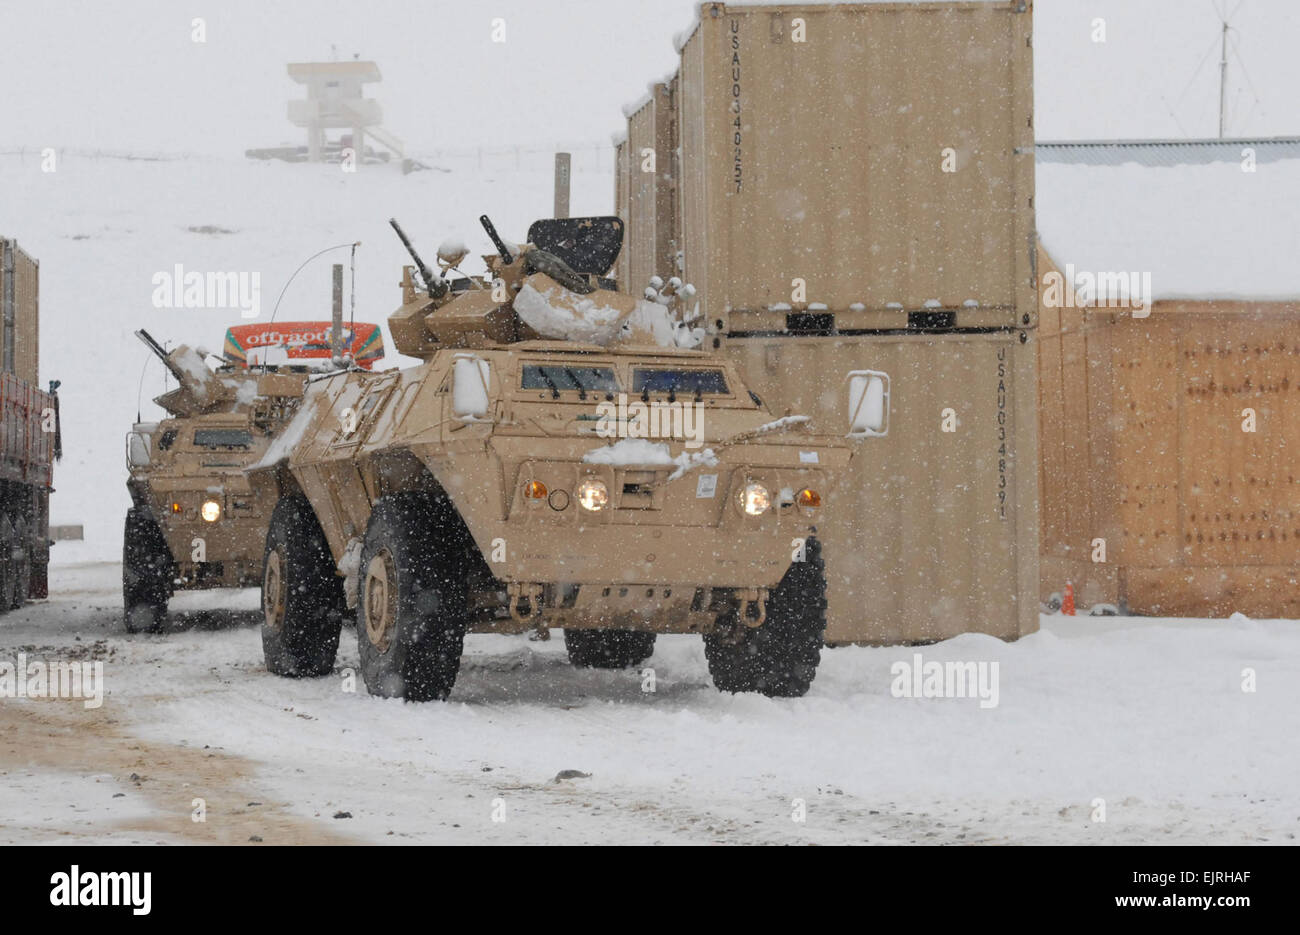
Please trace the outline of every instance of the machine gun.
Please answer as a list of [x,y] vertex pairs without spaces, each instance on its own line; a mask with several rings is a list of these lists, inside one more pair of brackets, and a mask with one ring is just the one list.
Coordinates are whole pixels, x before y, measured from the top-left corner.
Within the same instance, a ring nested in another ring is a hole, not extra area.
[[230,395],[230,391],[207,366],[204,361],[204,354],[186,345],[181,345],[169,353],[143,328],[134,333],[162,362],[179,383],[179,388],[158,398],[159,405],[179,415],[191,415],[209,409]]
[[413,260],[421,277],[424,282],[426,291],[432,299],[441,299],[448,291],[449,287],[446,281],[431,271],[416,251],[409,239],[395,218],[390,218],[390,223]]

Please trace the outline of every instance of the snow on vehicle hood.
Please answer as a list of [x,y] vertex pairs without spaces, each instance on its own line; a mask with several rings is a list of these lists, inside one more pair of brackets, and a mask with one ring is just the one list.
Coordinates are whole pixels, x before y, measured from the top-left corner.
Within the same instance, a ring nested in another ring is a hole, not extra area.
[[671,456],[668,444],[636,438],[625,438],[613,444],[592,450],[583,455],[582,462],[587,463],[616,466],[675,466],[676,470],[667,479],[674,480],[693,468],[699,466],[715,466],[718,460],[713,450],[708,448],[695,452],[686,451],[675,457]]

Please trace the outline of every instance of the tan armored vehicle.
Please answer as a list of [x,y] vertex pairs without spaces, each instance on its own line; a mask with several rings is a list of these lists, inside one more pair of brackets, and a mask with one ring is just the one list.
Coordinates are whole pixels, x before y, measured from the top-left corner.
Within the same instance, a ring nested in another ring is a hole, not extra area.
[[[312,362],[304,361],[248,368],[246,360],[226,361],[214,371],[207,366],[205,353],[183,345],[168,353],[144,331],[136,332],[176,378],[180,386],[155,400],[170,416],[159,423],[137,423],[127,437],[128,486],[133,504],[125,520],[123,560],[124,621],[128,632],[160,630],[171,595],[178,590],[253,587],[260,583],[265,535],[276,498],[253,489],[243,469],[263,456],[276,432],[285,426],[300,405]],[[277,334],[289,334],[295,326],[311,325],[328,332],[330,323],[280,324]]]
[[[517,632],[562,627],[570,660],[580,666],[627,667],[650,657],[656,633],[701,633],[714,682],[721,690],[802,696],[815,676],[825,623],[824,568],[815,532],[831,474],[845,466],[851,453],[842,438],[815,434],[805,418],[772,413],[746,388],[734,366],[712,351],[689,348],[705,336],[665,305],[618,294],[604,277],[618,255],[623,229],[617,217],[536,222],[523,248],[508,247],[482,218],[501,255],[486,257],[488,276],[444,279],[467,255],[458,244],[439,248],[443,276],[431,272],[411,249],[423,288],[405,268],[402,306],[388,320],[395,346],[424,362],[407,370],[333,375],[311,380],[301,409],[250,475],[259,497],[279,496],[265,541],[263,642],[268,670],[286,676],[320,675],[332,670],[344,608],[355,607],[361,666],[370,693],[416,700],[445,698],[455,683],[466,631]],[[879,412],[885,384],[875,377],[858,387],[858,408]]]

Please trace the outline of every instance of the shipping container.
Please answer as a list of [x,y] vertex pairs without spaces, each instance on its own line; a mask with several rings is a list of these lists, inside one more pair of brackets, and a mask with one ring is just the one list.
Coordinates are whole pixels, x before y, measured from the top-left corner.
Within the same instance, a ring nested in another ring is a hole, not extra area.
[[628,289],[627,282],[628,251],[626,247],[626,242],[629,219],[629,178],[628,149],[626,136],[615,140],[615,156],[614,160],[615,172],[615,212],[623,222],[625,234],[625,247],[620,253],[613,271],[614,278],[625,291]]
[[0,238],[0,455],[0,612],[20,605],[27,597],[47,597],[48,539],[48,499],[52,481],[52,466],[60,451],[56,397],[39,389],[38,350],[39,264],[10,239]]
[[1081,607],[1107,603],[1132,613],[1172,616],[1226,616],[1238,611],[1253,616],[1300,618],[1300,474],[1300,303],[1208,300],[1154,301],[1147,318],[1135,318],[1128,309],[1042,307],[1040,337],[1042,538],[1040,595],[1062,594],[1068,581]]
[[678,257],[676,210],[676,170],[673,96],[676,84],[675,80],[652,85],[648,94],[628,110],[627,142],[629,163],[628,210],[624,254],[627,258],[628,291],[639,294],[656,274],[665,280],[682,274]]
[[864,369],[885,371],[891,378],[888,436],[859,441],[848,471],[832,486],[820,535],[824,541],[828,573],[828,642],[900,643],[939,640],[972,631],[1009,639],[1034,631],[1038,625],[1036,394],[1036,360],[1033,331],[972,334],[732,338],[725,343],[756,393],[777,410],[811,415],[819,428],[847,427],[845,374]]
[[39,264],[18,247],[15,241],[0,239],[0,306],[3,310],[3,328],[0,332],[0,368],[34,385],[38,378],[38,354]]
[[680,184],[685,278],[700,290],[704,315],[730,332],[784,328],[786,314],[833,313],[840,329],[919,326],[1032,327],[1036,306],[1034,280],[1031,4],[1018,2],[901,3],[775,6],[704,5],[683,46],[676,103],[682,159]]
[[[904,643],[936,640],[972,631],[1013,639],[1038,627],[1037,304],[1033,213],[1031,5],[1022,1],[771,6],[702,5],[696,24],[680,39],[681,66],[674,82],[632,114],[671,127],[669,140],[654,139],[660,167],[669,156],[674,232],[685,280],[695,286],[713,342],[739,361],[754,388],[775,411],[809,413],[824,427],[846,424],[844,376],[853,369],[883,370],[892,376],[890,435],[861,442],[849,472],[834,491],[822,531],[828,561],[828,642]],[[647,207],[630,199],[618,207],[632,230],[651,230],[638,216]],[[650,256],[649,238],[631,238],[630,254]]]

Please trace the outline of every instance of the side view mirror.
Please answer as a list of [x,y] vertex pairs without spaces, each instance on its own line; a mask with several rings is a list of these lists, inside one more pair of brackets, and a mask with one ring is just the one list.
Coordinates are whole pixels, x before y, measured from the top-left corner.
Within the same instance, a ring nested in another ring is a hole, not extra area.
[[151,462],[151,437],[149,433],[137,430],[133,430],[127,437],[127,461],[128,467],[147,467]]
[[888,435],[890,402],[890,376],[884,372],[868,370],[852,371],[847,374],[849,427],[848,438],[882,437]]
[[489,384],[489,366],[487,361],[472,354],[459,354],[454,357],[452,375],[452,413],[455,419],[464,422],[472,422],[486,419],[490,409]]

